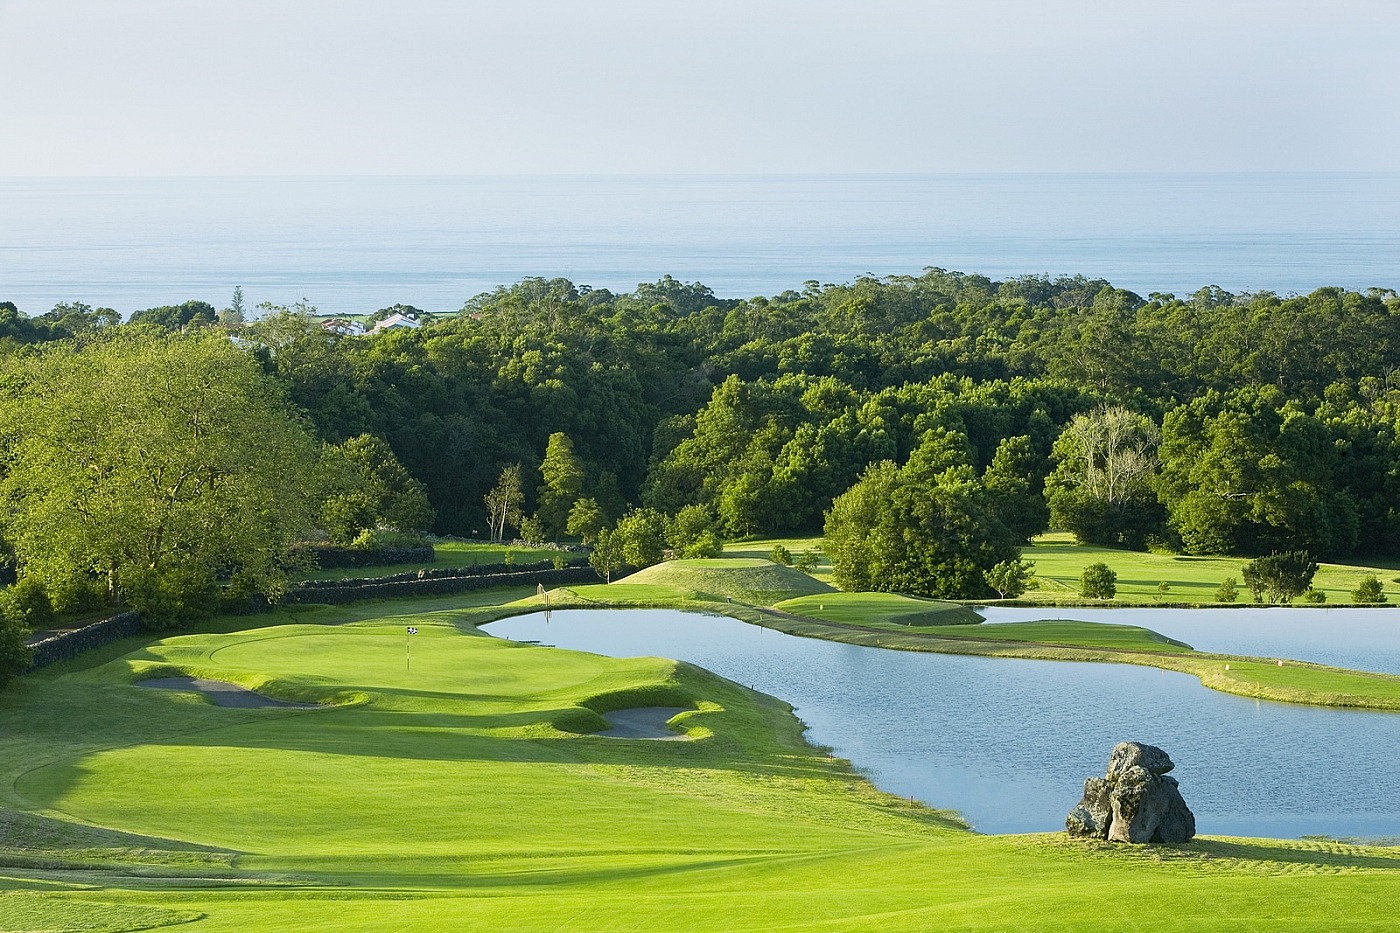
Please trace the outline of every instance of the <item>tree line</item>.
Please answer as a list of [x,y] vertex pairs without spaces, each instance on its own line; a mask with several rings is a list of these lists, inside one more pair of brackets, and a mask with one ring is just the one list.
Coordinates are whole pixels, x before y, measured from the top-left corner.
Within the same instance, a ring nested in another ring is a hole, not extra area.
[[[471,537],[588,538],[646,525],[666,550],[701,552],[724,537],[825,532],[841,580],[935,595],[988,596],[987,573],[1046,527],[1068,528],[1088,542],[1255,556],[1302,549],[1316,558],[1399,551],[1400,300],[1392,291],[1325,288],[1304,296],[1235,295],[1211,287],[1185,297],[1135,294],[1098,279],[1023,277],[1003,281],[931,268],[918,276],[868,277],[748,299],[720,299],[703,285],[666,278],[624,294],[535,277],[474,297],[457,314],[375,337],[338,336],[321,327],[311,307],[269,308],[249,322],[239,293],[226,309],[199,301],[138,312],[125,324],[111,311],[73,302],[33,317],[0,302],[0,356],[8,389],[0,425],[7,514],[0,532],[7,559],[28,577],[57,562],[91,584],[116,560],[45,544],[52,557],[37,558],[42,514],[58,516],[65,507],[26,478],[30,466],[74,445],[33,428],[43,409],[89,426],[122,424],[138,401],[123,388],[167,348],[189,349],[188,382],[168,381],[165,391],[181,405],[192,397],[276,413],[284,473],[313,478],[287,524],[345,540],[403,527]],[[271,559],[192,556],[167,567],[139,555],[129,558],[127,591],[184,574],[275,585]],[[149,468],[125,453],[168,441],[134,428],[127,448],[88,450],[88,460],[51,474],[73,487],[136,489],[93,480],[107,470]],[[215,361],[246,395],[226,397],[194,376]],[[131,513],[103,507],[87,519],[94,529],[129,522]],[[156,511],[197,525],[176,498]],[[109,409],[60,385],[86,385]],[[186,412],[186,428],[197,426],[208,407]],[[58,594],[73,584],[44,569]],[[152,479],[147,505],[161,502],[161,485]],[[74,518],[42,533],[59,539]],[[206,486],[242,502],[211,477]],[[122,352],[136,362],[108,366]]]

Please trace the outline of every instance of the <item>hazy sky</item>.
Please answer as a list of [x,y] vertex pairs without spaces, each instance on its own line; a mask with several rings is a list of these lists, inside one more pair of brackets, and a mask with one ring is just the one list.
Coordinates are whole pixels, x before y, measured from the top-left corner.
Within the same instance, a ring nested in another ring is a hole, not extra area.
[[0,0],[0,175],[633,173],[1400,170],[1400,4],[1386,0],[864,0],[858,3],[827,0],[499,0]]

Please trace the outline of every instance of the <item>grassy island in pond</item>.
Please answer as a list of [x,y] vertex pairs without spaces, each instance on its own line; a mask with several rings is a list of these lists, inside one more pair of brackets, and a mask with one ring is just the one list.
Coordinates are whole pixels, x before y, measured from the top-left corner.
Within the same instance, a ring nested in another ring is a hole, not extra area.
[[[1139,850],[1070,842],[1060,835],[988,837],[972,834],[947,815],[878,792],[843,762],[805,744],[800,725],[784,704],[684,664],[656,659],[613,659],[483,637],[473,624],[514,610],[479,594],[455,609],[435,601],[274,613],[256,630],[220,632],[128,641],[24,678],[0,700],[0,929],[130,930],[176,924],[189,931],[511,929],[1132,930],[1252,930],[1283,923],[1293,930],[1381,929],[1400,890],[1400,855],[1389,849],[1327,843],[1205,838],[1180,847]],[[177,673],[227,681],[318,708],[224,709],[195,694],[141,688],[138,682]],[[673,721],[693,742],[654,742],[598,737],[609,709],[664,705],[688,709]],[[1104,906],[1131,900],[1131,918]]]

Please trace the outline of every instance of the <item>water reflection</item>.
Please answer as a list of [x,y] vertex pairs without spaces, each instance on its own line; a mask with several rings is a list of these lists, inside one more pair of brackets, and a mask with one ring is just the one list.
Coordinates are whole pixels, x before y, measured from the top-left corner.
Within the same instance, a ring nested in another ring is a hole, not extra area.
[[502,620],[487,627],[491,634],[615,656],[659,656],[683,659],[792,703],[815,743],[826,744],[867,771],[882,789],[962,811],[978,831],[997,833],[1062,829],[1065,812],[1078,800],[1084,777],[1102,773],[1109,749],[1120,740],[1138,740],[1165,747],[1177,763],[1176,773],[1202,833],[1288,837],[1307,834],[1400,835],[1394,776],[1383,764],[1400,745],[1400,715],[1319,709],[1256,701],[1206,690],[1191,676],[1135,666],[984,658],[894,651],[787,636],[730,619],[669,610],[555,610],[547,624],[543,614]]

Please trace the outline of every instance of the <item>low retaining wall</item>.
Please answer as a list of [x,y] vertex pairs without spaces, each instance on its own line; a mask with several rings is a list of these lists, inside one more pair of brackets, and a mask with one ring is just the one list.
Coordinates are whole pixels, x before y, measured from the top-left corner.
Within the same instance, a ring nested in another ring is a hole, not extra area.
[[[455,574],[446,575],[441,571],[352,580],[312,581],[291,589],[282,600],[286,603],[316,603],[341,604],[364,600],[452,594],[506,586],[555,586],[573,583],[591,583],[600,581],[597,572],[585,565],[556,569],[548,562],[536,565],[499,570],[494,566],[487,568],[458,568]],[[121,638],[142,633],[140,613],[128,611],[80,628],[52,635],[30,645],[32,652],[31,669],[41,668],[73,657]],[[237,614],[252,614],[270,608],[264,599],[256,597],[246,603],[223,608]]]
[[388,578],[336,581],[316,581],[298,586],[290,590],[282,601],[289,603],[319,603],[342,604],[361,600],[443,595],[448,595],[498,587],[543,585],[552,587],[565,584],[600,582],[596,571],[587,566],[575,566],[558,569],[546,564],[537,567],[487,573],[462,574],[451,576],[414,576],[408,579]]
[[30,646],[32,650],[31,669],[43,667],[68,659],[121,638],[137,634],[141,631],[140,614],[132,610],[77,629],[52,635]]

